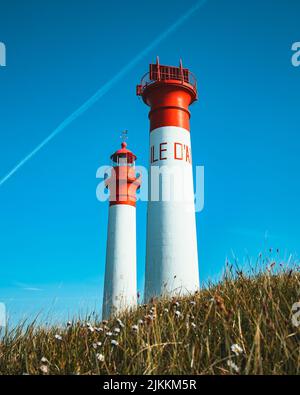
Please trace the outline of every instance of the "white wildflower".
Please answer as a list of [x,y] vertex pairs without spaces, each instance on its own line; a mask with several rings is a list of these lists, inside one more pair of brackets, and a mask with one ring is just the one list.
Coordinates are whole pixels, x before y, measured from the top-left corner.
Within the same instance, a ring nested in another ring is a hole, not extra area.
[[196,302],[192,300],[191,299],[190,304],[194,306],[195,304],[196,306]]
[[103,362],[104,362],[105,358],[103,354],[99,353],[98,354],[97,352],[96,357],[98,360],[98,361]]
[[238,356],[239,355],[243,353],[243,350],[239,344],[233,344],[231,347],[231,351],[236,355]]
[[164,312],[167,313],[169,312],[168,308],[164,308]]
[[62,341],[62,336],[57,334],[54,336],[56,340],[61,341]]
[[118,341],[114,340],[111,340],[111,344],[114,346],[118,346],[119,345]]
[[237,373],[240,371],[239,367],[233,362],[230,360],[228,360],[227,363],[228,367]]
[[138,322],[138,324],[143,325],[144,323],[145,322],[141,319],[139,319]]
[[195,328],[197,327],[195,323],[193,322],[192,321],[191,325],[194,329]]
[[150,314],[151,315],[147,315],[144,317],[146,321],[147,320],[150,321],[148,320],[153,321],[155,317],[155,316]]
[[67,327],[70,327],[72,324],[72,322],[70,321],[67,322]]
[[44,364],[49,364],[49,362],[47,358],[43,357],[41,359],[41,363]]
[[181,312],[177,310],[176,309],[175,314],[178,318],[179,317],[181,316]]
[[117,334],[121,333],[120,332],[120,328],[116,327],[115,329],[114,327],[114,332]]
[[94,327],[95,331],[99,333],[104,331],[103,328],[99,327],[95,327],[95,329]]
[[113,335],[114,334],[110,331],[106,333],[106,336],[110,336],[109,337]]
[[94,349],[98,349],[96,348],[101,347],[102,343],[100,342],[95,342],[97,343],[93,343],[92,345]]
[[48,366],[46,365],[41,365],[40,367],[40,371],[44,374],[48,374],[49,370]]
[[117,321],[120,327],[123,328],[124,328],[125,325],[124,324],[120,319],[117,319]]
[[138,329],[138,325],[133,325],[132,328],[133,331],[137,332],[139,328]]

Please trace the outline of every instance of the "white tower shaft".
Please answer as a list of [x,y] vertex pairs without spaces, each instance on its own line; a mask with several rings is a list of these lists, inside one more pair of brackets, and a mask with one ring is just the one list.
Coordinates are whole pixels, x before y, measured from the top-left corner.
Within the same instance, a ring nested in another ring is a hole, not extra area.
[[104,299],[103,306],[103,319],[107,319],[115,313],[123,311],[125,309],[136,306],[137,300],[136,271],[136,207],[129,205],[122,204],[120,205],[113,205],[109,207],[109,214],[107,240],[106,270],[105,277]]
[[[145,300],[149,300],[151,297],[166,294],[170,295],[179,294],[184,294],[196,291],[199,287],[198,259],[195,216],[193,178],[191,160],[191,151],[190,132],[180,127],[162,127],[151,131],[150,136],[150,174],[147,225],[146,279]],[[158,174],[161,180],[158,184]]]

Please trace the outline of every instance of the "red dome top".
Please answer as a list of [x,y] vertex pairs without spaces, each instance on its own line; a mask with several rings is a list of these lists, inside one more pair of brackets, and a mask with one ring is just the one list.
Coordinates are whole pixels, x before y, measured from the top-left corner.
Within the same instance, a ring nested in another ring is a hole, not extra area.
[[111,156],[111,160],[116,163],[119,163],[119,159],[125,159],[126,157],[127,161],[125,161],[129,164],[132,164],[137,158],[131,151],[127,149],[127,144],[126,142],[122,142],[121,147],[122,148],[118,150],[113,154]]

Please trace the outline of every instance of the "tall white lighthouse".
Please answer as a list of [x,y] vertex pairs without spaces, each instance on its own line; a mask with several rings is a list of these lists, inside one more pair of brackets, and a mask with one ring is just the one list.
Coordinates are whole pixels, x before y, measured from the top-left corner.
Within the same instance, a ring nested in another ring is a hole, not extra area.
[[123,142],[122,147],[111,156],[112,164],[112,173],[109,179],[106,180],[106,184],[110,191],[110,199],[108,225],[107,240],[106,263],[102,317],[106,319],[123,310],[135,306],[137,302],[137,285],[136,262],[136,192],[140,185],[140,179],[136,177],[135,170],[135,163],[136,157],[131,151],[127,149],[127,144]]
[[145,290],[145,302],[154,296],[192,293],[199,288],[198,256],[197,248],[192,163],[190,128],[190,116],[189,107],[197,98],[196,80],[188,69],[183,68],[180,61],[180,67],[161,66],[158,59],[156,64],[151,64],[149,73],[144,76],[141,82],[137,87],[137,93],[151,109],[149,115],[150,122],[149,179],[149,197],[148,204]]

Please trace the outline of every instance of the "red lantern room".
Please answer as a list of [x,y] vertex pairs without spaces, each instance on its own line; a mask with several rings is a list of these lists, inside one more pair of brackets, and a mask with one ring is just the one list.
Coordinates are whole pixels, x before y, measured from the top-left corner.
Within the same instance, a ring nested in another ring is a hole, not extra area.
[[121,148],[111,155],[112,166],[112,170],[111,177],[105,182],[110,191],[110,205],[125,204],[133,206],[137,205],[136,204],[136,191],[140,188],[141,182],[140,177],[136,177],[135,168],[135,162],[137,158],[135,154],[131,151],[127,149],[127,143],[122,141]]
[[127,149],[127,144],[126,142],[122,142],[121,147],[122,148],[118,150],[113,154],[111,155],[112,165],[113,167],[124,166],[134,166],[135,162],[137,158],[131,151]]

